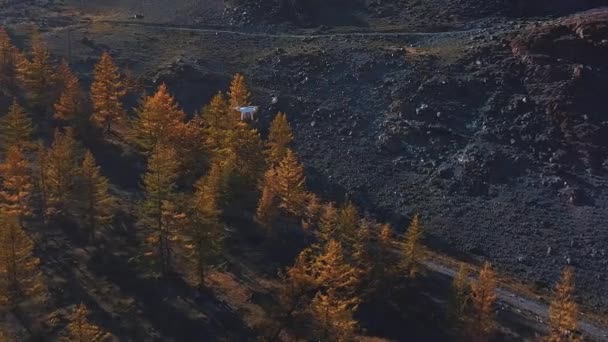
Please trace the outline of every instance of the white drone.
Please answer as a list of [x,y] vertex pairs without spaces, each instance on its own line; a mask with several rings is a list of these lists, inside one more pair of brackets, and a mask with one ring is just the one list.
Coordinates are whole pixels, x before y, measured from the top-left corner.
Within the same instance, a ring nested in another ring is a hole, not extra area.
[[245,106],[243,107],[235,107],[234,109],[240,112],[241,114],[241,118],[240,116],[241,121],[243,121],[248,118],[248,119],[252,120],[254,119],[254,115],[258,112],[259,108],[258,106]]

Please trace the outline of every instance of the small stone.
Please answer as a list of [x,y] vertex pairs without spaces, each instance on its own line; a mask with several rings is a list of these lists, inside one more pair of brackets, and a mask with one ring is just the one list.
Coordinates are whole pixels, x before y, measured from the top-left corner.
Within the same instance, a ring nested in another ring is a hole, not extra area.
[[525,256],[521,256],[521,255],[517,257],[517,261],[520,263],[524,262],[525,260]]

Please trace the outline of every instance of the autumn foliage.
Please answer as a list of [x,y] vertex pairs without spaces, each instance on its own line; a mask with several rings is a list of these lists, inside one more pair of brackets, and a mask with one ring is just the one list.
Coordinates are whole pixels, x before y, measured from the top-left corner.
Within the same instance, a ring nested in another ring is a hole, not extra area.
[[288,151],[289,146],[293,139],[293,135],[289,123],[288,123],[286,114],[279,112],[271,124],[268,137],[267,146],[267,153],[268,165],[275,166],[279,164],[285,157]]
[[21,300],[35,296],[40,293],[43,289],[39,268],[39,259],[33,256],[34,243],[25,232],[14,215],[10,215],[2,213],[0,217],[0,306],[5,305],[13,307]]
[[87,151],[78,171],[78,186],[80,190],[78,193],[79,201],[78,212],[81,223],[86,229],[90,240],[93,240],[99,227],[103,226],[109,223],[112,218],[115,201],[113,197],[109,194],[109,181],[101,174],[100,167],[96,163],[92,153]]
[[78,168],[77,157],[77,143],[74,138],[71,130],[64,131],[56,130],[54,135],[54,139],[51,146],[38,163],[41,163],[40,172],[40,184],[43,188],[44,195],[44,207],[47,215],[53,216],[62,215],[67,215],[71,214],[73,194]]
[[175,183],[178,176],[179,164],[176,152],[173,148],[158,144],[154,149],[148,161],[148,168],[143,178],[145,197],[140,210],[140,224],[144,230],[148,232],[147,240],[152,250],[149,254],[156,255],[162,274],[165,275],[170,271],[173,257],[173,243],[175,239],[177,224],[180,217],[175,204]]
[[555,293],[549,309],[549,324],[550,330],[544,341],[549,342],[570,342],[581,341],[581,338],[576,334],[577,326],[577,320],[578,308],[574,298],[574,270],[570,267],[566,267],[563,272],[562,276],[555,288]]
[[67,327],[67,336],[62,340],[66,342],[91,342],[102,341],[108,334],[98,327],[90,322],[88,318],[89,312],[85,305],[81,303],[75,307],[74,311],[70,317],[70,321]]
[[497,281],[495,272],[492,269],[490,263],[486,262],[480,270],[478,280],[471,285],[471,298],[473,313],[473,319],[471,323],[471,332],[475,341],[487,341],[493,332],[495,327],[494,312],[494,307],[496,299],[496,293]]
[[99,127],[104,129],[106,133],[110,132],[113,124],[125,120],[126,113],[122,105],[121,100],[126,94],[126,88],[118,69],[109,53],[104,53],[94,70],[94,78],[91,87],[91,99],[93,110],[91,121]]
[[18,69],[19,79],[23,88],[26,92],[31,105],[44,111],[53,104],[54,98],[54,87],[57,81],[57,75],[53,66],[50,53],[45,45],[40,38],[40,36],[37,32],[32,35],[31,52],[31,59],[21,58],[19,62]]
[[469,273],[466,265],[463,262],[459,267],[458,271],[455,275],[452,282],[452,294],[450,300],[450,318],[457,323],[465,320],[467,307],[470,300],[470,296]]
[[197,182],[195,186],[196,190],[193,196],[190,220],[190,227],[187,233],[189,239],[186,246],[190,251],[190,257],[193,261],[194,277],[200,287],[204,287],[205,283],[206,270],[216,256],[220,253],[223,234],[223,228],[220,215],[221,211],[218,204],[224,183],[224,171],[222,162],[217,161],[211,167],[208,174]]
[[17,146],[11,146],[7,152],[4,162],[0,164],[0,175],[2,179],[2,186],[0,192],[0,211],[6,215],[12,216],[18,218],[19,222],[24,218],[32,213],[31,206],[31,199],[33,187],[31,176],[31,168],[21,149]]
[[4,28],[0,27],[0,88],[10,94],[14,94],[17,88],[18,66],[23,57],[12,43],[12,42],[8,34]]
[[55,111],[54,118],[60,120],[67,122],[79,121],[82,122],[85,115],[84,111],[85,103],[84,93],[83,92],[78,79],[64,61],[61,75],[63,80],[63,86],[58,100],[54,106]]
[[269,169],[265,174],[262,182],[261,193],[256,212],[256,218],[263,226],[270,226],[278,214],[278,202],[276,185],[277,187],[277,177],[275,169]]
[[231,83],[229,91],[229,105],[232,112],[235,117],[237,113],[236,108],[244,106],[247,106],[251,104],[251,95],[246,84],[245,77],[241,74],[237,73],[234,77]]
[[133,140],[145,151],[150,151],[158,144],[172,145],[178,140],[183,129],[185,114],[178,106],[175,100],[170,94],[166,85],[162,83],[155,94],[144,98],[140,107],[137,111],[138,115],[133,124]]
[[30,147],[32,145],[31,141],[34,129],[32,121],[22,106],[18,103],[15,97],[6,115],[0,119],[0,137],[2,145],[4,149],[13,146],[24,148]]
[[403,263],[403,267],[406,273],[410,277],[415,277],[420,270],[420,264],[422,260],[423,252],[423,247],[421,243],[423,232],[419,214],[416,214],[413,218],[404,237],[403,252],[404,258]]

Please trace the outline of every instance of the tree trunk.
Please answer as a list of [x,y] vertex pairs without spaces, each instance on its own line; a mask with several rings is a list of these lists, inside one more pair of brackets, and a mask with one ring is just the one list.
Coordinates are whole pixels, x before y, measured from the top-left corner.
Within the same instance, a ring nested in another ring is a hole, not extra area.
[[199,253],[198,261],[199,281],[199,288],[204,290],[205,286],[205,268],[203,254],[203,247],[202,243],[199,242],[199,247],[198,255]]

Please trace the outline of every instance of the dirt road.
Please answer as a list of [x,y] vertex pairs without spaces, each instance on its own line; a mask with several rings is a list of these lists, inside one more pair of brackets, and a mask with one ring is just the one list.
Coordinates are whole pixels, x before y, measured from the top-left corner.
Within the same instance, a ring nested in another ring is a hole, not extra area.
[[[497,296],[500,302],[501,301],[516,309],[533,314],[539,319],[539,323],[544,324],[548,321],[548,313],[549,307],[544,303],[526,298],[512,291],[500,287],[497,291]],[[589,337],[596,341],[608,341],[608,327],[600,326],[585,320],[579,320],[579,329]],[[429,260],[425,260],[424,264],[427,268],[433,271],[453,278],[457,271],[453,269]]]
[[170,31],[192,32],[214,34],[226,34],[242,36],[257,37],[280,38],[303,39],[328,38],[335,37],[398,37],[431,36],[443,36],[465,34],[476,34],[484,29],[476,29],[436,32],[396,32],[384,31],[362,32],[315,33],[305,34],[271,33],[244,31],[235,30],[212,26],[200,27],[181,26],[165,24],[158,24],[146,22],[111,20],[94,20],[89,23],[102,23],[115,25],[134,26],[141,26],[151,28],[155,28]]

